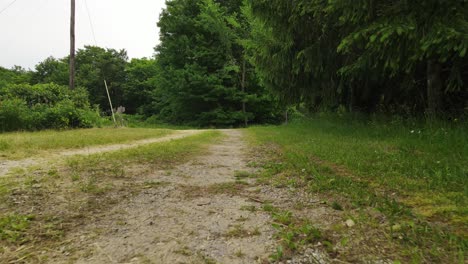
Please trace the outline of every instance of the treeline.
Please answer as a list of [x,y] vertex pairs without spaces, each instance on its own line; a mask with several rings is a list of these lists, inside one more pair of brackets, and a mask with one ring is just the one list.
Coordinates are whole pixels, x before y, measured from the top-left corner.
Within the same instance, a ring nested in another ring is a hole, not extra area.
[[417,1],[395,0],[296,0],[292,1],[274,0],[249,0],[253,16],[252,24],[253,36],[247,46],[253,52],[252,60],[264,83],[279,94],[283,100],[292,104],[304,103],[312,110],[333,110],[341,108],[348,111],[380,112],[411,116],[433,117],[438,115],[451,116],[467,115],[468,109],[468,2],[459,0],[421,0]]
[[[288,111],[314,112],[319,111],[357,112],[391,114],[413,117],[434,117],[453,118],[468,115],[468,2],[458,0],[427,0],[423,1],[387,0],[296,0],[292,1],[274,0],[170,0],[160,17],[160,43],[155,49],[155,57],[129,60],[125,51],[89,46],[77,51],[77,84],[89,99],[86,109],[97,109],[105,114],[110,112],[103,80],[107,80],[114,106],[125,106],[127,114],[136,114],[166,123],[218,127],[244,126],[254,123],[279,123]],[[12,95],[15,85],[28,84],[32,94],[48,89],[57,92],[68,84],[68,58],[49,57],[30,71],[17,67],[10,69],[0,68],[0,124],[6,120],[2,113],[6,100],[22,99],[29,109],[34,109],[34,102],[21,95]],[[81,123],[69,121],[70,125]]]

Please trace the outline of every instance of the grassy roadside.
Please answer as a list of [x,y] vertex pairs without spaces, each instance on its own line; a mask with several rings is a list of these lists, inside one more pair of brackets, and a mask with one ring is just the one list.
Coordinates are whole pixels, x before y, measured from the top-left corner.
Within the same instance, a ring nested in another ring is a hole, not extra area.
[[46,263],[59,247],[63,247],[67,254],[71,254],[74,248],[67,248],[66,236],[83,228],[85,224],[94,221],[100,214],[104,214],[116,204],[147,188],[158,188],[166,184],[162,182],[144,180],[145,176],[156,170],[170,168],[206,151],[208,145],[221,137],[221,133],[214,131],[208,131],[181,139],[147,145],[136,148],[100,154],[70,157],[65,164],[52,168],[38,167],[16,172],[16,177],[10,177],[0,178],[0,212],[0,262],[21,262]]
[[268,178],[268,182],[281,186],[305,188],[308,192],[318,193],[324,197],[332,208],[343,211],[356,221],[368,221],[367,228],[373,225],[371,211],[377,211],[385,216],[385,224],[377,224],[373,227],[385,230],[388,244],[396,244],[400,252],[394,252],[394,258],[398,260],[416,262],[463,263],[468,245],[467,237],[468,231],[468,158],[468,136],[465,125],[431,127],[422,125],[412,127],[404,126],[400,123],[374,123],[331,117],[316,118],[278,127],[256,127],[249,129],[253,142],[262,147],[269,160],[264,166],[265,170],[263,177]]
[[53,130],[34,132],[24,132],[0,133],[0,158],[12,159],[16,159],[28,157],[39,154],[46,151],[62,149],[80,148],[88,146],[121,143],[137,140],[160,137],[170,134],[171,130],[166,129],[130,128],[96,128],[92,129],[80,129],[64,131],[53,131]]

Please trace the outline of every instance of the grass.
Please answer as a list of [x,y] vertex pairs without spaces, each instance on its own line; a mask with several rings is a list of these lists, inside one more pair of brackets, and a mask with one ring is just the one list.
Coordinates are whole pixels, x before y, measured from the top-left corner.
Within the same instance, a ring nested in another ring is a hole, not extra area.
[[26,232],[29,228],[31,220],[33,220],[35,216],[29,215],[8,214],[0,218],[0,240],[4,240],[15,243],[21,243],[25,242],[26,238]]
[[250,230],[246,229],[243,225],[239,224],[235,224],[237,225],[233,225],[231,229],[227,231],[225,235],[226,237],[235,238],[243,238],[247,237],[256,236],[260,235],[261,233],[258,227],[253,228],[255,229]]
[[[322,116],[296,122],[286,126],[249,128],[253,143],[263,146],[270,160],[264,164],[266,180],[278,187],[303,187],[314,193],[320,193],[335,200],[330,207],[339,210],[358,210],[370,207],[378,210],[387,216],[390,226],[397,224],[401,226],[400,234],[403,245],[410,249],[408,255],[424,255],[423,260],[435,261],[448,260],[458,262],[467,250],[468,193],[468,126],[464,124],[440,124],[406,123],[399,121],[380,122],[328,116]],[[432,223],[444,223],[443,228]]]
[[289,211],[282,210],[273,206],[270,204],[264,204],[263,210],[271,215],[273,221],[272,225],[278,232],[274,235],[279,239],[280,243],[275,252],[269,257],[274,261],[279,261],[290,258],[294,253],[301,250],[304,246],[319,242],[332,245],[327,239],[325,239],[321,231],[305,219],[295,216]]
[[53,130],[34,132],[24,132],[0,133],[0,158],[13,159],[18,159],[32,156],[52,150],[65,149],[81,148],[89,146],[109,144],[123,143],[135,140],[160,137],[170,134],[171,130],[165,129],[135,128],[95,128],[91,129],[82,129],[62,131],[53,131]]

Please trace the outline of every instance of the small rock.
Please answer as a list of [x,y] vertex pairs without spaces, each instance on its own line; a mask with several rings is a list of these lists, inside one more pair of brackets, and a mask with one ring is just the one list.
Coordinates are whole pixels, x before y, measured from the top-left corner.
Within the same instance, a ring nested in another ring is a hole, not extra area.
[[349,220],[346,220],[345,224],[347,225],[345,226],[352,227],[356,224],[355,223],[352,219],[347,219]]

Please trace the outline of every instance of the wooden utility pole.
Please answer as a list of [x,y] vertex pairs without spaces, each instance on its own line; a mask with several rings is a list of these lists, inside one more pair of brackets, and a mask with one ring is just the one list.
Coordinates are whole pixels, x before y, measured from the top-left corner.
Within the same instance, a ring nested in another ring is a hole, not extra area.
[[71,8],[70,29],[70,50],[69,69],[69,88],[73,90],[75,87],[75,0],[71,0]]

